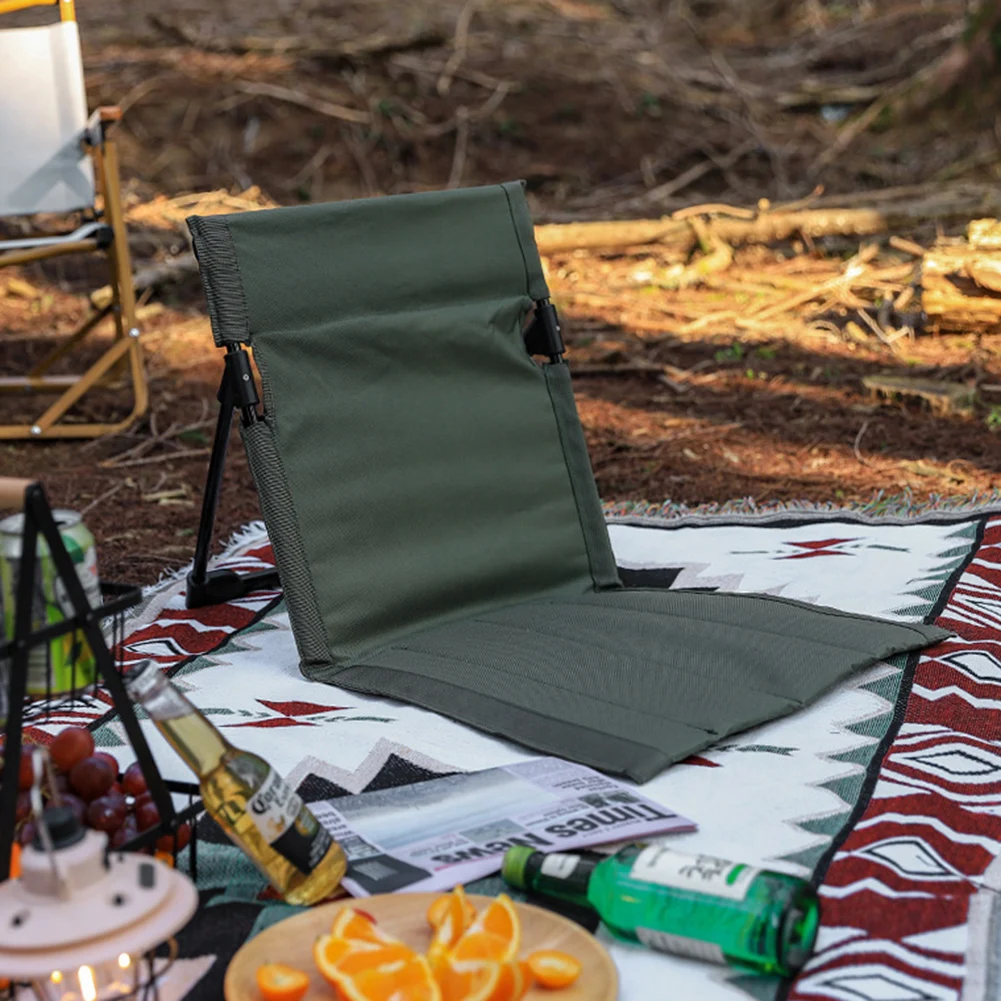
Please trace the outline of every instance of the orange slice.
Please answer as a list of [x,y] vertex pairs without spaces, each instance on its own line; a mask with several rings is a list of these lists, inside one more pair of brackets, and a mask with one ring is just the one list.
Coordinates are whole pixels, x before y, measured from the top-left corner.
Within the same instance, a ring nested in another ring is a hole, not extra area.
[[442,895],[436,898],[429,907],[427,913],[428,924],[433,928],[437,928],[453,906],[453,902],[456,897],[461,901],[464,913],[463,930],[469,927],[475,919],[476,915],[475,907],[470,903],[465,893],[464,887],[460,884],[455,887],[451,893]]
[[442,894],[433,901],[429,906],[426,915],[428,923],[433,929],[437,928],[449,907],[450,902],[452,898],[452,894]]
[[447,961],[435,971],[441,990],[443,1001],[489,1001],[497,987],[501,973],[501,965],[496,963],[455,963]]
[[476,913],[469,903],[462,888],[458,886],[455,891],[447,896],[445,906],[439,908],[438,918],[431,944],[427,955],[437,957],[445,954],[456,944],[475,919]]
[[258,968],[256,972],[256,982],[264,1001],[300,1001],[309,988],[309,976],[304,972],[281,963],[268,963]]
[[495,963],[491,962],[449,962],[440,975],[440,983],[443,1001],[520,1001],[530,985],[530,978],[527,978],[521,964],[514,962]]
[[448,955],[450,960],[460,963],[478,962],[483,963],[499,963],[514,959],[517,949],[511,942],[488,932],[471,932],[466,933]]
[[581,964],[576,958],[566,953],[555,950],[540,950],[528,956],[527,964],[536,982],[543,987],[554,989],[566,987],[577,979],[581,971]]
[[354,977],[363,972],[387,968],[397,963],[410,960],[418,954],[401,942],[383,947],[356,949],[343,956],[335,965],[335,978]]
[[518,964],[524,979],[524,988],[526,992],[532,987],[535,981],[534,973],[533,973],[529,964],[526,960],[519,960]]
[[370,956],[381,954],[367,963],[363,960],[350,962],[351,969],[370,968],[374,962],[377,966],[380,960],[388,961],[398,959],[404,955],[413,955],[412,951],[400,943],[376,943],[338,938],[328,935],[318,937],[313,946],[313,956],[316,967],[326,981],[335,987],[341,975],[340,968],[354,956],[362,954]]
[[377,944],[392,943],[396,940],[381,930],[371,918],[350,907],[345,907],[339,911],[332,925],[330,935],[334,938],[368,942]]
[[521,942],[521,924],[513,903],[506,894],[501,894],[480,914],[449,953],[454,961],[485,961],[506,962],[516,958]]
[[500,894],[476,919],[470,927],[469,932],[485,932],[503,938],[511,943],[511,955],[504,958],[510,959],[519,951],[521,936],[521,923],[513,902],[507,894]]
[[488,1001],[520,1001],[530,986],[530,980],[527,980],[519,963],[514,961],[501,964],[500,975],[496,986]]
[[363,971],[352,977],[341,977],[337,983],[337,990],[344,1001],[442,1001],[441,991],[431,972],[427,959],[423,956],[413,955],[407,959],[374,969]]

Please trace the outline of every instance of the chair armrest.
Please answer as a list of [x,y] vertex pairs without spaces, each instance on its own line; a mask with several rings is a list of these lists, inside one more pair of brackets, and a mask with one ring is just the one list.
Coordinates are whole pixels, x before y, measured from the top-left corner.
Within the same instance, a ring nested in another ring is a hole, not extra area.
[[99,146],[104,142],[105,134],[112,125],[120,120],[122,116],[122,111],[120,107],[116,106],[103,106],[96,108],[89,118],[84,133],[84,143],[93,146]]

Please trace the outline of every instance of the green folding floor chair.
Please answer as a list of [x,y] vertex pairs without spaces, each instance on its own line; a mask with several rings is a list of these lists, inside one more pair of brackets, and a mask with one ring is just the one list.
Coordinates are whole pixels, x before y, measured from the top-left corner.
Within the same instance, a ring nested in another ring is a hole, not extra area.
[[[227,599],[273,580],[205,571],[231,408],[241,408],[243,437],[275,554],[304,675],[351,690],[412,702],[514,742],[641,781],[726,735],[796,710],[853,671],[890,655],[923,647],[949,634],[934,627],[887,622],[773,597],[625,588],[618,576],[575,406],[556,315],[546,287],[521,183],[189,219],[216,341],[228,349],[220,418],[188,601],[192,605]],[[260,415],[246,345],[252,347],[264,394]]]

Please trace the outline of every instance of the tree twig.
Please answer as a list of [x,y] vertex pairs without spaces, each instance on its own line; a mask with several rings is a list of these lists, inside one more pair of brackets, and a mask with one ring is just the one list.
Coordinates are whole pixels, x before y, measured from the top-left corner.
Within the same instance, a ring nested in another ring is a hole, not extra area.
[[450,189],[456,188],[460,185],[465,165],[469,133],[469,116],[468,107],[460,106],[456,112],[457,125],[455,145],[452,164],[448,181],[446,186]]
[[101,494],[80,510],[79,514],[82,518],[98,505],[113,496],[125,486],[125,480],[118,482],[108,490]]
[[748,141],[739,145],[719,160],[707,159],[698,163],[669,181],[651,189],[636,197],[622,203],[623,207],[637,207],[652,202],[665,201],[715,170],[726,170],[733,166],[744,156],[755,148],[757,144],[753,141]]
[[867,466],[871,463],[863,457],[860,450],[861,441],[869,426],[869,421],[867,418],[863,423],[855,438],[853,445],[853,452],[855,457],[860,464]]
[[104,468],[119,468],[142,465],[147,465],[169,461],[203,456],[209,454],[212,449],[206,448],[184,450],[153,456],[146,456],[113,463],[103,462],[99,464]]
[[449,92],[456,71],[465,60],[468,49],[469,31],[473,14],[478,6],[479,0],[467,0],[457,18],[452,52],[437,82],[436,88],[439,95],[444,96]]
[[307,108],[327,117],[360,124],[367,124],[371,122],[371,114],[323,99],[313,97],[301,91],[269,83],[245,80],[238,80],[233,83],[237,89],[246,94],[268,97]]

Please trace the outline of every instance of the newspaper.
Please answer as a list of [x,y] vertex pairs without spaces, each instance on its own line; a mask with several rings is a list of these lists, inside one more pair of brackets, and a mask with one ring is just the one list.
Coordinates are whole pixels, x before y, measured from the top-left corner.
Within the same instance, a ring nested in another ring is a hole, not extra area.
[[555,758],[540,758],[504,767],[438,778],[411,785],[310,803],[311,810],[344,849],[349,863],[343,886],[356,897],[391,892],[441,891],[497,872],[508,847],[524,844],[545,852],[577,850],[610,842],[631,841],[658,834],[695,830],[695,824],[608,777],[590,769]]

